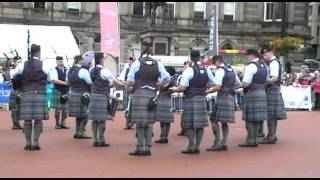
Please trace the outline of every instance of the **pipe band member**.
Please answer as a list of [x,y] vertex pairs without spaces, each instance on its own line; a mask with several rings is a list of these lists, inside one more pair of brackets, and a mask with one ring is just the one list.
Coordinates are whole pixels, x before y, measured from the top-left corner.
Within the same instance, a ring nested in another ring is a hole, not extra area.
[[[207,149],[207,151],[224,151],[228,150],[227,142],[229,131],[228,123],[235,123],[235,89],[241,85],[240,81],[236,73],[231,66],[225,64],[223,59],[221,55],[216,55],[211,58],[213,62],[217,68],[217,70],[215,73],[215,86],[211,88],[206,91],[207,93],[218,92],[217,96],[217,100],[213,107],[213,111],[211,114],[210,118],[212,126],[212,130],[215,138],[212,148]],[[222,129],[223,138],[220,142],[220,131]],[[221,129],[219,126],[219,121],[221,124]]]
[[75,63],[70,69],[68,73],[67,80],[69,82],[71,90],[69,104],[69,117],[76,117],[76,131],[74,135],[75,140],[76,139],[89,139],[92,137],[87,136],[85,132],[85,128],[88,120],[88,110],[90,99],[90,86],[92,82],[89,71],[87,69],[83,68],[84,61],[82,56],[77,54],[74,58],[74,63]]
[[[24,124],[23,131],[25,135],[26,141],[26,145],[24,149],[29,151],[32,150],[40,150],[39,138],[43,130],[43,125],[42,121],[49,119],[47,103],[46,90],[46,86],[48,81],[50,81],[50,72],[51,70],[49,65],[45,65],[40,59],[40,46],[32,43],[31,48],[31,56],[29,60],[24,63],[19,64],[13,74],[13,78],[21,74],[22,86],[22,91],[20,107],[20,112],[17,120],[24,120]],[[32,137],[32,132],[34,133],[33,138]],[[32,120],[34,120],[34,125],[32,121]]]
[[265,84],[268,77],[268,70],[267,65],[265,65],[261,59],[258,51],[254,49],[248,49],[246,53],[246,57],[250,63],[244,70],[244,76],[242,82],[242,88],[244,88],[244,106],[242,119],[245,121],[246,125],[247,134],[247,138],[245,143],[239,145],[239,147],[258,147],[257,138],[258,134],[261,121],[262,122],[267,120],[267,106],[266,91],[265,93],[266,86]]
[[128,85],[133,86],[132,103],[131,115],[131,120],[136,126],[137,147],[134,151],[129,153],[129,155],[142,156],[151,156],[151,147],[153,131],[152,126],[155,121],[155,108],[148,109],[149,102],[153,100],[156,96],[157,86],[158,81],[169,81],[169,74],[165,69],[162,63],[157,61],[150,57],[151,49],[151,45],[148,43],[143,43],[143,53],[139,60],[134,62],[132,65],[128,75]]
[[54,85],[54,91],[52,107],[55,109],[55,114],[56,124],[55,129],[68,129],[70,128],[66,126],[66,119],[68,115],[68,96],[70,88],[68,83],[66,82],[68,69],[64,64],[63,57],[61,56],[57,56],[56,58],[56,62],[57,66],[52,70],[52,77]]
[[282,66],[280,62],[276,57],[270,47],[266,46],[262,47],[260,52],[262,55],[263,59],[267,62],[269,69],[269,76],[267,80],[267,86],[266,90],[268,110],[268,122],[267,120],[268,128],[268,133],[266,138],[264,138],[262,142],[259,143],[264,144],[275,144],[277,140],[276,132],[278,120],[283,120],[287,118],[281,91],[281,86],[280,88],[282,77]]
[[106,120],[110,120],[108,111],[109,107],[109,103],[110,89],[114,79],[110,71],[103,67],[104,61],[104,54],[101,52],[95,52],[95,67],[91,69],[90,73],[93,83],[91,86],[91,99],[89,109],[89,119],[92,120],[92,130],[94,139],[93,146],[96,147],[107,147],[111,145],[106,142],[104,135],[106,127]]
[[180,92],[184,91],[184,105],[182,127],[185,130],[189,140],[189,143],[187,149],[182,151],[182,153],[187,154],[200,154],[200,145],[203,135],[204,131],[204,127],[208,126],[207,108],[206,101],[206,89],[209,82],[213,83],[214,79],[213,75],[210,70],[205,67],[200,60],[200,51],[191,50],[190,57],[193,64],[183,72],[182,77],[180,83],[178,87],[174,87],[171,89],[175,92]]

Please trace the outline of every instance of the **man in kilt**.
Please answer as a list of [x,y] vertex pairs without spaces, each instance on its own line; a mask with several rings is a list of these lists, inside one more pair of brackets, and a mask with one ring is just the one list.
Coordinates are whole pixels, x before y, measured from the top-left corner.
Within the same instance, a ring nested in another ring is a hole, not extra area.
[[287,118],[284,106],[284,102],[282,97],[281,88],[282,68],[281,64],[272,51],[269,46],[264,46],[266,47],[262,47],[260,52],[265,61],[267,61],[269,69],[269,77],[267,80],[267,85],[268,83],[266,90],[268,110],[268,122],[267,120],[268,128],[268,133],[266,138],[264,138],[262,142],[259,143],[264,144],[275,144],[277,140],[276,132],[278,120],[283,120]]
[[250,62],[248,66],[244,69],[244,76],[242,82],[242,86],[244,89],[245,96],[244,99],[244,104],[243,115],[242,119],[246,122],[247,138],[246,142],[243,144],[239,144],[239,147],[258,147],[257,139],[259,128],[261,122],[267,120],[268,113],[267,112],[267,102],[265,88],[266,88],[265,84],[268,76],[268,69],[261,59],[258,51],[254,49],[248,49],[246,53],[247,58]]
[[[67,67],[64,66],[63,57],[61,56],[57,56],[56,59],[57,66],[52,70],[52,75],[51,79],[53,80],[54,86],[54,91],[52,107],[55,109],[55,114],[56,124],[55,128],[58,129],[69,129],[66,125],[66,120],[68,113],[68,105],[67,101],[68,101],[69,86],[67,82],[66,81],[67,71]],[[61,123],[60,121],[61,118]]]
[[105,147],[110,145],[105,141],[104,134],[106,126],[106,120],[112,120],[108,117],[110,112],[108,112],[110,88],[112,81],[113,83],[113,78],[112,74],[108,70],[103,67],[103,62],[104,56],[102,52],[95,52],[94,57],[95,55],[95,67],[90,71],[90,75],[93,82],[91,86],[91,99],[89,107],[89,119],[92,120],[92,129],[94,140],[93,147]]
[[[213,62],[218,69],[215,73],[215,86],[211,88],[206,91],[207,93],[218,92],[217,97],[217,101],[214,106],[213,111],[210,117],[213,132],[215,139],[212,147],[206,150],[209,151],[225,151],[228,149],[227,142],[229,131],[228,123],[235,123],[235,91],[236,87],[240,87],[240,81],[234,70],[229,66],[225,65],[222,56],[216,55],[211,58]],[[221,126],[223,137],[222,141],[220,143],[220,131],[219,122],[221,122]]]
[[191,50],[190,57],[193,63],[192,67],[188,68],[183,72],[182,77],[180,83],[178,87],[173,87],[172,90],[176,92],[180,92],[184,91],[184,104],[183,117],[182,128],[185,129],[189,140],[189,144],[186,150],[183,150],[182,153],[187,154],[200,154],[200,145],[203,135],[204,131],[204,127],[208,126],[207,108],[206,101],[206,90],[208,82],[214,82],[214,78],[212,74],[209,69],[206,69],[204,65],[200,61],[200,51]]
[[76,139],[89,139],[92,137],[87,136],[85,132],[85,128],[88,120],[88,110],[90,99],[90,85],[92,84],[92,80],[91,80],[89,71],[86,69],[82,67],[84,62],[83,57],[80,55],[76,55],[74,58],[74,64],[70,69],[67,76],[71,89],[69,104],[69,117],[76,117],[76,131],[74,135],[75,140]]
[[[40,150],[39,137],[43,130],[43,125],[42,120],[47,120],[49,119],[47,103],[46,90],[46,86],[51,69],[49,65],[45,65],[40,59],[40,46],[38,45],[32,44],[31,49],[31,58],[27,62],[19,64],[13,74],[14,79],[17,75],[21,75],[22,88],[22,92],[20,105],[20,110],[18,120],[24,120],[24,125],[23,130],[26,139],[26,143],[25,150]],[[33,142],[32,139],[32,131],[33,133]],[[35,120],[33,125],[32,120]]]
[[[119,77],[119,80],[124,84],[126,84],[127,83],[128,75],[129,72],[133,62],[134,62],[134,58],[133,57],[129,57],[127,66],[123,69]],[[127,109],[129,105],[129,100],[132,90],[133,89],[125,89],[124,92],[123,97],[124,95],[124,109]],[[130,121],[130,117],[128,115],[126,118],[126,125],[125,129],[127,130],[131,130],[133,125]],[[127,115],[130,112],[126,112]]]
[[17,56],[15,57],[14,58],[14,65],[10,71],[10,74],[12,86],[10,97],[9,106],[9,110],[11,111],[12,125],[13,123],[12,129],[14,130],[18,130],[23,129],[20,124],[18,119],[19,111],[19,105],[17,102],[17,98],[20,98],[18,97],[21,93],[21,87],[22,89],[21,82],[17,78],[21,78],[21,75],[17,76],[16,77],[14,80],[13,78],[13,74],[17,65],[21,63],[21,57]]
[[142,156],[150,156],[151,154],[150,148],[151,150],[152,136],[153,132],[152,126],[155,121],[155,107],[153,106],[149,108],[148,103],[156,97],[157,83],[159,81],[164,81],[169,80],[169,75],[166,71],[162,63],[158,62],[150,57],[151,48],[151,44],[147,43],[143,43],[143,53],[139,60],[133,63],[128,75],[128,86],[133,86],[134,88],[132,98],[131,120],[136,126],[137,147],[134,151],[129,153],[129,155]]
[[170,77],[170,82],[164,84],[160,84],[160,88],[158,98],[156,110],[156,115],[155,120],[160,122],[161,131],[160,138],[160,139],[155,141],[155,143],[165,144],[168,143],[168,137],[170,129],[171,124],[169,124],[174,122],[174,114],[171,110],[171,96],[172,92],[169,88],[173,87],[175,83],[174,74],[175,76],[175,69],[172,67],[165,67],[167,72],[170,74],[171,78]]

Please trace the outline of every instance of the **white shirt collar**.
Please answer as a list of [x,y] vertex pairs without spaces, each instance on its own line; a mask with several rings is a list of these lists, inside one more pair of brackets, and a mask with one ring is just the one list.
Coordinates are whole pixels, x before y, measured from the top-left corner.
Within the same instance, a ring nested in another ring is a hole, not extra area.
[[75,65],[80,68],[82,67],[82,65],[78,64]]
[[40,58],[36,57],[32,57],[33,59],[40,60]]
[[96,66],[96,67],[105,68],[101,65],[99,64],[97,65]]
[[259,58],[255,58],[257,59],[254,59],[250,62],[255,62],[259,61]]
[[269,59],[271,60],[275,60],[276,58],[277,57],[273,56]]

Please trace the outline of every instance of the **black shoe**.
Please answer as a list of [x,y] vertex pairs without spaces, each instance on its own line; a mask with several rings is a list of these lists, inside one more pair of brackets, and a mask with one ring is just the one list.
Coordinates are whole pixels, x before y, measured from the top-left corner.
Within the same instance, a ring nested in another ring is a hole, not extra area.
[[224,148],[222,146],[218,145],[215,145],[210,148],[205,150],[208,151],[224,151]]
[[123,128],[126,130],[135,130],[131,127],[127,127]]
[[32,149],[32,145],[26,145],[24,148],[24,150],[31,151]]
[[237,146],[242,147],[258,147],[258,144],[253,144],[243,143],[245,144],[240,144]]
[[79,135],[78,134],[77,139],[91,139],[92,137],[85,135]]
[[63,128],[59,125],[57,125],[56,124],[55,129],[61,129]]
[[131,152],[129,152],[129,155],[136,156],[145,156],[145,152],[137,149],[135,151]]
[[74,134],[73,138],[75,139],[79,139],[80,136],[78,134]]
[[33,151],[37,151],[41,150],[40,146],[38,145],[33,145],[32,148]]
[[61,129],[71,129],[65,125],[61,125],[61,127],[60,125]]
[[167,144],[168,143],[168,139],[158,139],[160,140],[156,140],[155,143],[163,144]]
[[94,142],[93,145],[93,147],[99,147],[99,146],[98,142]]
[[273,140],[269,139],[266,139],[260,142],[259,144],[276,144],[277,139],[276,136]]
[[12,130],[19,130],[24,129],[20,126],[14,126],[13,125]]
[[186,154],[195,154],[195,150],[192,150],[189,149],[181,151],[181,153]]
[[144,152],[145,156],[151,156],[152,154],[150,150],[147,150]]
[[100,142],[99,144],[98,142],[98,147],[109,147],[111,145],[109,144],[104,142]]

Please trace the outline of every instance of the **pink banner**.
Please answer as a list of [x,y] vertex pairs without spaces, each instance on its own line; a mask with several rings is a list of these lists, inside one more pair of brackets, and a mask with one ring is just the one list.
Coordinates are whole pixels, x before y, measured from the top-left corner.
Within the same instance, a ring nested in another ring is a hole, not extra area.
[[119,26],[118,9],[117,2],[100,2],[100,15],[101,35],[101,51],[108,53],[114,56],[115,57],[119,57],[120,53],[119,45],[120,41],[119,37]]

